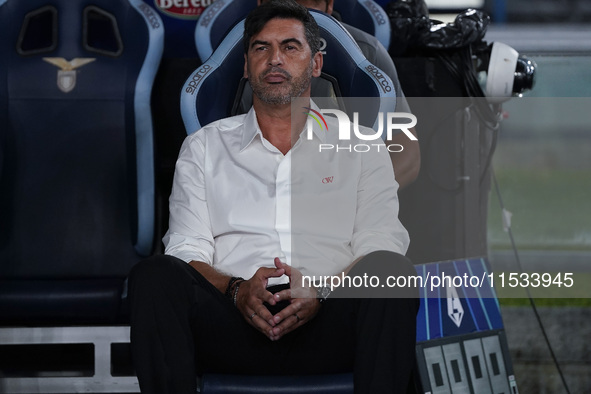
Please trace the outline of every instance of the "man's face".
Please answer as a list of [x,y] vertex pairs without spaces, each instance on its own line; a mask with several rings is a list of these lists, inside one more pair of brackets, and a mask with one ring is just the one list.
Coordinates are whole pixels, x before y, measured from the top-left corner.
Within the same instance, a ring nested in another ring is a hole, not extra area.
[[304,27],[300,21],[293,19],[276,19],[269,20],[258,35],[252,36],[247,54],[245,56],[245,65],[244,76],[248,78],[255,96],[263,102],[269,104],[289,104],[292,97],[299,97],[309,89],[311,78],[319,76],[322,63],[322,58],[319,52],[313,55],[305,37]]

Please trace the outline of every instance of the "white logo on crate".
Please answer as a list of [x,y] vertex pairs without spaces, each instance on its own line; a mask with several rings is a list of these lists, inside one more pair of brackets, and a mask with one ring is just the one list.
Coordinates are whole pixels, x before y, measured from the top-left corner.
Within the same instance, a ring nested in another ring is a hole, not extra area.
[[456,288],[452,286],[448,285],[447,288],[447,303],[448,315],[452,321],[456,324],[457,327],[460,327],[464,313],[460,298],[459,297]]

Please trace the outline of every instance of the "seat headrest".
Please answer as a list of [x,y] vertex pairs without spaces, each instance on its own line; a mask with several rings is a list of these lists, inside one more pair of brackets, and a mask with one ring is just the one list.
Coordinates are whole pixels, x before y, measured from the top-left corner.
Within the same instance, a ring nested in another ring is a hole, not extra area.
[[[257,0],[218,0],[207,8],[200,18],[194,31],[195,43],[200,59],[205,62],[221,42],[227,33],[239,21],[245,18],[251,10],[257,6]],[[374,36],[388,49],[390,42],[391,29],[389,19],[385,11],[376,3],[372,0],[339,0],[334,3],[334,12],[339,14],[343,22],[362,30]]]
[[[242,40],[244,28],[244,19],[233,28],[208,60],[188,78],[181,93],[181,112],[187,133],[191,134],[207,124],[231,115],[233,105],[243,73],[244,59]],[[377,112],[387,112],[395,99],[395,89],[389,77],[366,59],[356,43],[347,31],[332,17],[320,12],[310,11],[319,26],[321,36],[324,41],[322,49],[324,56],[323,72],[336,79],[338,86],[338,90],[343,97],[375,97],[380,99],[372,109],[363,115],[368,119],[360,119],[362,124],[373,125],[377,119]]]
[[200,59],[204,62],[208,59],[234,25],[238,22],[246,18],[249,12],[257,6],[257,0],[218,0],[207,8],[200,18],[195,29],[194,34],[195,43]]
[[224,0],[187,0],[183,1],[175,0],[142,0],[154,9],[159,15],[162,20],[165,32],[165,40],[163,58],[167,59],[190,58],[195,58],[197,55],[197,50],[195,46],[194,34],[197,23],[203,20],[202,17],[205,11],[209,8],[214,8],[219,3],[223,3]]
[[391,28],[389,18],[387,14],[381,6],[372,0],[338,0],[334,2],[334,12],[339,14],[342,21],[368,33],[376,37],[385,48],[389,48],[391,36]]

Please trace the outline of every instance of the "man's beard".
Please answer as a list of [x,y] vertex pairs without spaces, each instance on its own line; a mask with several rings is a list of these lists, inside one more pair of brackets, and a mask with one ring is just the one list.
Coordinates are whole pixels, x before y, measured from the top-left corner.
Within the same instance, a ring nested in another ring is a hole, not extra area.
[[[292,97],[298,97],[309,87],[312,76],[312,63],[311,61],[309,67],[298,76],[294,77],[286,71],[278,67],[272,67],[261,74],[258,78],[254,78],[249,69],[248,71],[248,78],[254,94],[264,103],[273,105],[290,104]],[[264,81],[264,77],[270,73],[282,73],[287,79],[280,84],[269,84]]]

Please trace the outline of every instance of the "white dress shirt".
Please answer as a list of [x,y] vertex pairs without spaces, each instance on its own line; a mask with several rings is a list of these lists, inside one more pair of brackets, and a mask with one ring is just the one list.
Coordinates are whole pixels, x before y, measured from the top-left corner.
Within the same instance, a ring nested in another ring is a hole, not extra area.
[[[252,108],[248,113],[214,122],[187,137],[183,144],[177,161],[170,203],[169,229],[164,237],[165,253],[189,262],[193,260],[204,262],[227,274],[248,279],[261,267],[273,267],[275,257],[301,270],[303,275],[337,275],[357,258],[377,250],[387,250],[405,254],[409,243],[408,233],[398,219],[398,188],[388,153],[383,144],[380,150],[375,147],[369,152],[360,153],[344,149],[319,151],[319,144],[345,145],[369,142],[356,140],[338,142],[337,120],[326,115],[329,132],[313,122],[313,137],[310,141],[305,130],[289,152],[284,155],[264,138],[258,124],[255,112]],[[270,280],[269,284],[288,282],[288,277]]]

